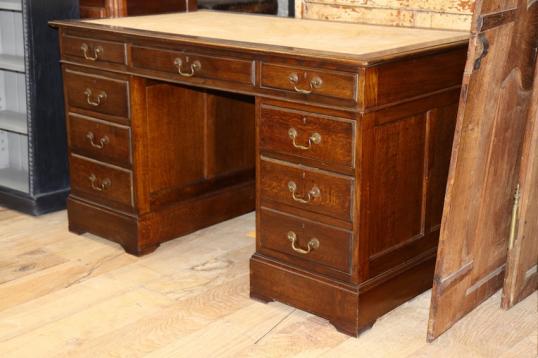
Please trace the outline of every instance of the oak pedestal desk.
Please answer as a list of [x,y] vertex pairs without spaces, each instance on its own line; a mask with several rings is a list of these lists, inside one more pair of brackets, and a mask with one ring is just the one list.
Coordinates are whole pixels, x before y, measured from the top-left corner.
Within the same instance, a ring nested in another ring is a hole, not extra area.
[[52,22],[60,31],[67,118],[72,192],[68,200],[69,230],[78,233],[90,232],[120,243],[130,254],[141,255],[151,252],[162,242],[256,209],[256,251],[251,260],[251,296],[264,301],[278,300],[328,319],[341,331],[356,336],[379,316],[431,286],[461,81],[466,57],[468,35],[464,33],[290,19],[265,16],[202,11],[185,13],[101,20]]

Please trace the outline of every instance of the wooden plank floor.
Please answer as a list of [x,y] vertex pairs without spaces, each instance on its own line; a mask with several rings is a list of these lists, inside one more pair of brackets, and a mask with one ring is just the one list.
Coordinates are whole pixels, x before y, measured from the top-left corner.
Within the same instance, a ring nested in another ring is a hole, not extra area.
[[77,236],[68,232],[65,211],[35,218],[0,208],[0,357],[228,357],[288,357],[292,356],[309,357],[538,357],[538,332],[537,294],[533,295],[509,311],[500,310],[500,293],[484,303],[433,344],[427,344],[425,340],[430,296],[428,292],[390,312],[357,340],[339,333],[324,320],[279,303],[264,304],[248,299],[249,281],[248,260],[254,249],[254,214],[249,214],[162,245],[154,254],[141,258],[130,257],[117,245],[91,235]]

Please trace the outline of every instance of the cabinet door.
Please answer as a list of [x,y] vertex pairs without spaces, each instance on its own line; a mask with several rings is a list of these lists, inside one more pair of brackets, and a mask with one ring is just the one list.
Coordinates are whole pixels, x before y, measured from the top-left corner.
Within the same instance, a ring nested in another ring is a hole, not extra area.
[[502,287],[505,270],[512,209],[516,185],[519,179],[519,167],[532,90],[536,55],[538,24],[538,0],[478,0],[475,5],[468,61],[464,77],[451,164],[445,201],[431,305],[428,338],[430,342],[448,329],[458,320]]
[[531,294],[538,286],[538,164],[538,65],[536,69],[534,89],[523,151],[520,178],[521,197],[517,219],[514,223],[514,232],[509,243],[509,248],[505,279],[501,304],[503,308],[508,309]]

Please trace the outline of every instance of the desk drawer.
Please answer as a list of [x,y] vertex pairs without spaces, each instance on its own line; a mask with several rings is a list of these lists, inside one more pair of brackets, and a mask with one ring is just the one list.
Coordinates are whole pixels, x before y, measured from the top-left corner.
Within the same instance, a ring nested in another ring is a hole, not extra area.
[[69,143],[72,150],[79,154],[85,155],[95,159],[129,167],[131,163],[130,136],[130,127],[109,123],[95,119],[74,114],[68,114],[69,126]]
[[82,197],[92,201],[102,203],[108,206],[124,209],[132,208],[134,204],[132,185],[132,171],[98,162],[72,153],[70,160],[70,169],[72,192],[74,195]]
[[357,74],[291,66],[268,63],[261,63],[261,88],[275,89],[297,94],[305,97],[305,98],[323,102],[326,99],[332,99],[343,100],[356,103],[357,101],[358,76]]
[[126,64],[126,59],[125,44],[116,42],[103,41],[67,35],[62,36],[62,57],[68,57],[86,64],[90,64],[98,66],[102,63]]
[[269,256],[274,252],[285,254],[287,261],[297,266],[305,267],[307,262],[315,264],[321,264],[345,273],[350,273],[351,267],[352,237],[351,232],[325,225],[320,224],[294,216],[267,209],[260,209],[260,236],[259,240],[261,252]]
[[254,61],[243,60],[223,57],[201,55],[194,53],[181,52],[133,46],[131,50],[131,55],[132,67],[174,74],[179,78],[186,79],[190,78],[195,79],[199,78],[217,80],[242,84],[246,84],[252,86],[254,82]]
[[128,82],[89,74],[66,69],[64,72],[64,82],[68,106],[70,106],[72,111],[77,109],[125,118],[129,118],[128,93]]
[[259,138],[261,150],[291,155],[298,157],[311,159],[327,165],[336,165],[354,168],[354,160],[355,137],[354,130],[355,122],[350,120],[317,115],[264,105],[262,105],[260,115],[260,131]]
[[262,202],[268,200],[348,221],[352,219],[352,202],[354,187],[354,180],[350,177],[331,173],[299,165],[294,165],[279,161],[262,158],[260,162],[260,189]]

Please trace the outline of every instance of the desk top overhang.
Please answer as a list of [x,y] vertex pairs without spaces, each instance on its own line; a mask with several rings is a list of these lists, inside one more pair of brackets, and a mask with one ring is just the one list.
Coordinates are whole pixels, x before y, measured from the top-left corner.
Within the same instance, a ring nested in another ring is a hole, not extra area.
[[313,58],[349,61],[365,66],[416,53],[465,44],[469,38],[469,33],[458,31],[436,30],[309,20],[270,16],[211,11],[197,11],[193,12],[80,21],[55,21],[50,23],[55,26],[85,30],[94,30],[137,37],[158,38],[167,41],[188,42],[192,44],[248,50],[275,54],[282,53]]

